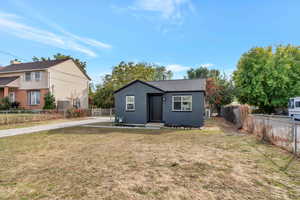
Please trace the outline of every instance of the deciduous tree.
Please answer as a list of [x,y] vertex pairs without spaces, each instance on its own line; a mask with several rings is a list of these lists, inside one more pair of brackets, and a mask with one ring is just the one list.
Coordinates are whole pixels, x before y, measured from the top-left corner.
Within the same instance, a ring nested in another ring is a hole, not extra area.
[[159,66],[154,64],[144,63],[122,62],[114,67],[111,74],[106,75],[103,79],[103,83],[97,86],[94,96],[94,103],[97,107],[108,108],[113,107],[114,101],[113,93],[114,91],[131,82],[138,79],[144,81],[150,81],[167,79],[171,79],[172,75],[172,72],[167,70],[164,66]]
[[275,48],[271,47],[256,47],[243,54],[239,61],[233,77],[235,85],[237,88],[237,98],[241,103],[245,103],[259,107],[259,109],[266,113],[274,113],[276,108],[286,107],[289,97],[300,96],[300,47],[290,45],[284,46],[280,45]]

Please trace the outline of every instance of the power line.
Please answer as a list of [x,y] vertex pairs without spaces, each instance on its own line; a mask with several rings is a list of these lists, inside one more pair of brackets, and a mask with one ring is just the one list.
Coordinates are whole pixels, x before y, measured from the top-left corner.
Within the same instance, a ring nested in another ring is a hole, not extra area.
[[6,55],[11,56],[20,60],[27,61],[29,60],[27,60],[22,58],[11,53],[6,51],[0,50],[0,53]]

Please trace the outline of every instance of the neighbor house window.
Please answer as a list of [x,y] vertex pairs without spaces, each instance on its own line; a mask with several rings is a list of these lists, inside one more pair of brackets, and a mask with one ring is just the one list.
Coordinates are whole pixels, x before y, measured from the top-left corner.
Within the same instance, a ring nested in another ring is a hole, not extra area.
[[74,99],[73,100],[73,107],[78,109],[79,107],[80,109],[80,99],[78,98]]
[[36,81],[40,81],[41,79],[41,72],[39,71],[35,72],[26,72],[25,75],[25,80],[28,81],[35,80]]
[[34,73],[35,75],[35,79],[36,81],[40,81],[41,79],[41,72],[36,72]]
[[172,99],[172,110],[175,111],[192,111],[192,96],[184,95],[186,96],[173,96]]
[[9,95],[9,101],[12,102],[10,103],[15,102],[15,92],[10,92]]
[[31,72],[26,72],[25,75],[25,80],[27,81],[31,81]]
[[126,96],[126,110],[130,111],[135,110],[135,96]]
[[40,91],[29,91],[28,94],[28,104],[31,105],[39,105],[40,103]]

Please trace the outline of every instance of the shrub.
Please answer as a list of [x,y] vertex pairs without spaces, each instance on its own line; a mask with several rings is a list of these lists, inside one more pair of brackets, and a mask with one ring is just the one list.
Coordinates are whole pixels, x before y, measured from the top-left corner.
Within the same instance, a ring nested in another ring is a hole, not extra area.
[[44,99],[45,103],[43,109],[49,110],[57,108],[56,107],[55,103],[55,99],[54,95],[49,92],[44,96]]
[[70,108],[72,109],[68,109],[66,112],[66,117],[68,118],[72,118],[83,117],[90,116],[90,110],[86,109],[82,109]]
[[15,101],[11,103],[10,106],[10,107],[14,109],[18,109],[20,105],[20,102]]
[[0,102],[0,110],[9,110],[11,106],[11,104],[8,97],[5,97],[1,99]]

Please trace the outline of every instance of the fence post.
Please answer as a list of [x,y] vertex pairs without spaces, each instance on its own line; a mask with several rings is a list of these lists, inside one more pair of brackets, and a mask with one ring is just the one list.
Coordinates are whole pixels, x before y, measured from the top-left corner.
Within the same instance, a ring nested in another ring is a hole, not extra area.
[[112,119],[112,108],[110,108],[110,122]]
[[296,120],[293,120],[294,132],[294,146],[295,150],[294,151],[295,155],[297,155],[297,125],[295,121]]

